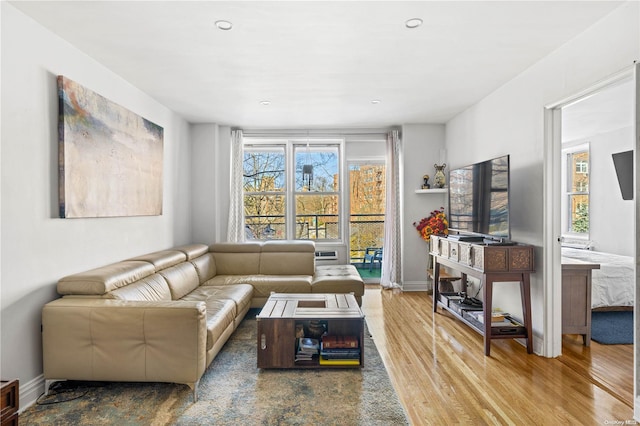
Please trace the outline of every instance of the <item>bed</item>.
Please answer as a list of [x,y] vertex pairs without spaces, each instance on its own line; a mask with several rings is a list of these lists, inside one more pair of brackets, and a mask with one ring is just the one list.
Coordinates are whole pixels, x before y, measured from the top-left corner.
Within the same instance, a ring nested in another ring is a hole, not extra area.
[[633,309],[634,303],[635,274],[634,267],[635,259],[631,257],[574,248],[562,247],[562,257],[579,260],[584,262],[600,264],[600,269],[592,270],[592,289],[591,308],[599,310],[628,309]]

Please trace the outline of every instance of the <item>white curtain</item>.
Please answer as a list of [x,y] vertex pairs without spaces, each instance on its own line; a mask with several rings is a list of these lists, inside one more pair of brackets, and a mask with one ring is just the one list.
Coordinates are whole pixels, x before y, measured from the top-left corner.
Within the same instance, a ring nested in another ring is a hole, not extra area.
[[244,241],[245,231],[243,197],[243,134],[241,130],[233,130],[231,134],[231,161],[230,194],[229,217],[227,236],[228,241],[233,242],[240,242]]
[[386,144],[386,197],[384,231],[384,245],[381,274],[381,286],[384,288],[399,288],[401,280],[401,239],[400,182],[401,149],[398,131],[395,130],[388,133]]

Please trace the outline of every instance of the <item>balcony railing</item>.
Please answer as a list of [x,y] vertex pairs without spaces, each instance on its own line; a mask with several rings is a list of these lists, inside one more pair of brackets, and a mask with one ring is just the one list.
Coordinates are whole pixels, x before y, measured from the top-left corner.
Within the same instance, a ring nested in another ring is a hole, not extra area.
[[[384,239],[384,214],[352,214],[349,221],[350,255],[350,263],[362,264],[366,248],[382,248]],[[307,239],[319,241],[326,240],[338,240],[340,235],[339,228],[338,216],[334,214],[302,214],[296,216],[296,239]],[[285,215],[256,215],[245,217],[248,238],[261,239],[286,239]]]

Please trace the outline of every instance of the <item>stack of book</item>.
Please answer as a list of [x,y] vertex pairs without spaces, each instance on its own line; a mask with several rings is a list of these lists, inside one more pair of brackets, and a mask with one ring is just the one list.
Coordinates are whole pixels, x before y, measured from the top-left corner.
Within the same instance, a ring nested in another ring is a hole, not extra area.
[[314,355],[318,355],[320,347],[319,341],[317,339],[302,337],[303,338],[298,338],[298,342],[296,354],[295,361],[311,361]]
[[359,345],[359,339],[355,336],[341,336],[327,335],[322,338],[319,361],[320,365],[360,365],[361,349]]

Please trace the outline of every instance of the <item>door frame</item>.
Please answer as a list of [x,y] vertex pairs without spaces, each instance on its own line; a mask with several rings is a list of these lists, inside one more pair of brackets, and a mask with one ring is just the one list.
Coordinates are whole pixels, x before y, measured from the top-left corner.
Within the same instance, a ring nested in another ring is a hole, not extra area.
[[[544,308],[543,327],[544,332],[543,355],[549,357],[561,356],[562,346],[561,263],[561,206],[561,128],[562,108],[618,83],[623,80],[630,78],[634,81],[635,91],[635,126],[634,130],[635,152],[634,158],[635,234],[635,267],[636,280],[635,289],[635,307],[640,306],[640,292],[638,286],[640,279],[640,232],[640,172],[640,135],[640,63],[636,62],[631,66],[602,80],[575,94],[545,106],[544,119],[544,158],[543,175],[544,181],[543,210],[544,214],[543,255]],[[634,308],[634,419],[640,419],[640,404],[638,364],[640,359],[640,345],[635,345],[639,338],[640,316]]]
[[[561,132],[562,108],[563,108],[630,78],[634,78],[638,64],[631,66],[602,80],[575,94],[545,106],[544,120],[545,130],[543,171],[544,181],[543,209],[544,213],[543,224],[543,249],[544,311],[543,328],[544,332],[543,355],[549,357],[556,357],[561,355],[562,349],[561,262],[561,162],[561,151],[562,147]],[[637,135],[638,126],[636,123],[636,153],[640,145]],[[638,222],[640,215],[636,213],[636,229],[640,229]],[[640,238],[637,237],[636,247],[640,247]],[[638,200],[638,185],[636,185],[636,200]],[[638,202],[636,201],[636,212],[638,212]],[[636,120],[638,116],[638,108],[636,108]],[[636,300],[640,293],[636,290]],[[636,76],[636,90],[638,85]],[[638,102],[638,94],[635,101]],[[636,277],[636,288],[638,281]]]

